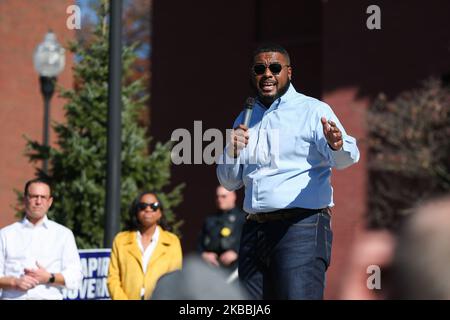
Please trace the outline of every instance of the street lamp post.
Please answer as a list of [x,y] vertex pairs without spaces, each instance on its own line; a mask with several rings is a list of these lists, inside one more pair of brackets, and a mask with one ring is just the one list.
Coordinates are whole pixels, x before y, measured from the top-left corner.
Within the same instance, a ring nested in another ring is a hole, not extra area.
[[[56,35],[50,30],[45,36],[43,42],[38,45],[34,53],[33,59],[35,68],[40,76],[40,86],[44,101],[44,116],[43,139],[43,145],[48,148],[49,145],[50,109],[50,101],[53,95],[57,76],[63,71],[65,64],[65,57],[64,53],[65,51],[56,40]],[[48,171],[48,161],[46,157],[43,164],[43,171],[46,175]]]
[[106,220],[105,223],[104,248],[111,248],[115,236],[120,229],[121,179],[121,123],[122,95],[121,91],[122,79],[122,0],[110,0],[110,19],[109,42],[109,64],[108,68],[109,72],[108,83],[108,129],[107,160],[106,198],[105,209]]

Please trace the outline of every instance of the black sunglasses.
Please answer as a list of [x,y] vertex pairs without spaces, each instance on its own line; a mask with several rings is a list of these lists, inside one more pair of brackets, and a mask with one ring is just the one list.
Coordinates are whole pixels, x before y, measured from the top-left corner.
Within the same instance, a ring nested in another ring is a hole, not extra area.
[[[255,64],[252,69],[253,69],[254,74],[259,75],[263,75],[268,67],[270,71],[273,75],[278,75],[281,71],[283,67],[284,66],[279,63],[273,63],[268,66],[267,66],[264,64]],[[290,66],[288,65],[283,65],[288,67]]]
[[159,202],[150,203],[140,202],[139,202],[137,206],[138,210],[140,211],[144,210],[148,207],[149,207],[154,211],[158,210],[160,207],[160,206]]

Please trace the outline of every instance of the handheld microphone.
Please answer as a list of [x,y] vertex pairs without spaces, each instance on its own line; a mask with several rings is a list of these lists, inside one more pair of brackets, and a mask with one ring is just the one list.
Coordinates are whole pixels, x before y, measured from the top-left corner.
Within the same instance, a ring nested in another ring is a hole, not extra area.
[[249,127],[250,120],[252,115],[253,107],[255,100],[253,97],[248,97],[245,104],[245,111],[243,125]]

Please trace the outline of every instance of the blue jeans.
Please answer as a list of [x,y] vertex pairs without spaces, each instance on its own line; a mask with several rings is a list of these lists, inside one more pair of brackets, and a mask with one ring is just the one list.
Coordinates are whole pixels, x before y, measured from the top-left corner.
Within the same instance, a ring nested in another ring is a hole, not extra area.
[[305,217],[297,217],[284,220],[271,221],[262,223],[251,221],[247,221],[244,226],[241,238],[239,256],[239,277],[242,284],[247,290],[252,299],[322,299],[325,285],[325,273],[330,263],[332,239],[331,218],[327,212],[323,211]]

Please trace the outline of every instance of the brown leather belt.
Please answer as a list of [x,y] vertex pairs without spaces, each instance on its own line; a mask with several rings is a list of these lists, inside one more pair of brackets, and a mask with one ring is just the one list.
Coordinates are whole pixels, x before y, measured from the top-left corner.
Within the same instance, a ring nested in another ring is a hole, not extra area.
[[284,220],[292,218],[305,218],[318,213],[323,212],[330,215],[330,211],[329,208],[316,209],[294,208],[289,209],[283,209],[271,212],[265,213],[247,214],[246,217],[247,220],[262,223],[271,221]]

